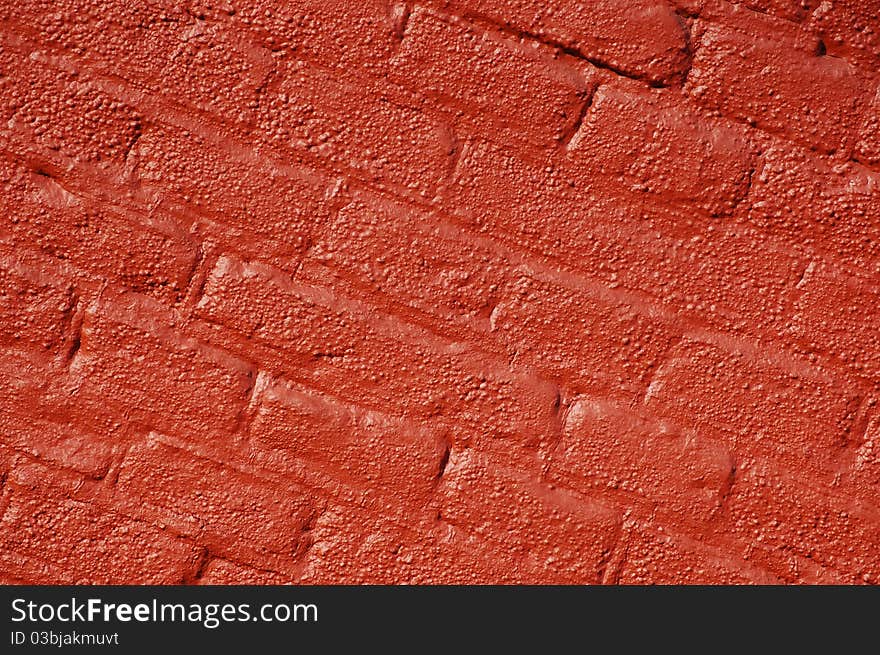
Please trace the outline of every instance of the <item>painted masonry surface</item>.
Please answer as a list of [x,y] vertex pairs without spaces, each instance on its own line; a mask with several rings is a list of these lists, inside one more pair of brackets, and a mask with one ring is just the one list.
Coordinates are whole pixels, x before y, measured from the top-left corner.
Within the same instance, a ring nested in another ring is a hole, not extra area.
[[423,0],[220,0],[211,3],[161,0],[0,0],[0,583],[878,583],[880,576],[880,4],[877,0]]

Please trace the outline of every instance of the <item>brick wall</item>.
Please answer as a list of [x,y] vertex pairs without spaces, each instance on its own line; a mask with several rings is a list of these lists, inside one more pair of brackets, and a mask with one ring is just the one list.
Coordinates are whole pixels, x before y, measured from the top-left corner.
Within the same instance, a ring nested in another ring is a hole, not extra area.
[[526,583],[880,583],[880,3],[876,0],[422,0],[219,0],[215,2],[152,0],[6,0],[0,11],[0,581],[39,583],[515,582]]

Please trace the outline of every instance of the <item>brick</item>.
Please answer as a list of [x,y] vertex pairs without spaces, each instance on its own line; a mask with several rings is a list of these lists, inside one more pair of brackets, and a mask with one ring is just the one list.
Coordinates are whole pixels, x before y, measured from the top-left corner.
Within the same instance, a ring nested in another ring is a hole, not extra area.
[[[333,402],[316,394],[306,393],[282,382],[272,384],[260,394],[260,403],[249,430],[252,450],[249,459],[256,464],[277,471],[289,471],[294,464],[327,474],[335,483],[353,487],[357,493],[381,494],[399,500],[403,506],[421,505],[428,502],[440,474],[446,450],[445,436],[436,429],[424,428],[409,422]],[[333,485],[328,483],[327,493],[331,492]]]
[[880,297],[880,288],[873,279],[851,276],[829,266],[814,266],[805,278],[802,294],[795,305],[791,319],[790,334],[800,349],[815,355],[831,356],[840,362],[854,374],[876,380],[880,374]]
[[567,409],[562,439],[551,464],[548,479],[573,489],[589,493],[607,489],[627,495],[631,506],[644,505],[657,520],[671,520],[678,526],[690,526],[694,532],[701,532],[717,515],[734,479],[735,461],[726,449],[700,434],[691,433],[669,424],[640,417],[630,409],[587,397],[579,397]]
[[[611,273],[613,284],[647,294],[668,311],[674,312],[694,325],[709,326],[733,334],[744,334],[760,338],[779,334],[797,293],[796,286],[808,264],[809,258],[773,242],[754,227],[724,226],[698,221],[682,236],[665,236],[669,214],[647,207],[641,214],[647,224],[657,226],[632,239],[607,250],[612,259],[606,263],[606,275]],[[672,220],[679,221],[682,216],[674,216]]]
[[[674,256],[663,259],[653,272],[641,271],[640,288],[648,289],[652,278],[656,287],[654,292],[668,307],[677,307],[677,311],[694,319],[733,333],[744,333],[760,337],[777,334],[796,294],[795,287],[807,265],[805,257],[794,255],[782,248],[772,248],[764,244],[761,235],[752,231],[718,230],[710,226],[682,243],[671,245]],[[679,275],[674,274],[676,265],[683,272]],[[659,293],[661,289],[667,293],[665,297]]]
[[58,261],[71,264],[91,275],[110,280],[132,290],[151,295],[170,303],[176,302],[184,293],[194,269],[197,257],[197,247],[183,229],[161,211],[148,215],[109,206],[108,202],[86,196],[69,183],[45,172],[26,174],[21,195],[0,202],[4,211],[1,225],[13,238]]
[[865,432],[855,450],[855,456],[849,476],[849,480],[856,490],[858,496],[870,502],[874,502],[880,489],[880,412],[874,409],[877,405],[877,398],[872,398],[866,404],[873,410],[866,420]]
[[680,77],[687,64],[687,42],[682,23],[667,4],[654,0],[592,2],[588,3],[565,0],[538,3],[533,0],[438,0],[437,4],[459,14],[483,17],[524,34],[532,34],[576,51],[582,56],[601,65],[654,84],[671,84]]
[[[156,53],[151,63],[145,58],[132,63],[153,66],[146,83],[160,91],[166,99],[193,107],[218,117],[226,123],[239,122],[249,126],[254,119],[262,90],[276,67],[270,52],[266,49],[244,42],[233,33],[228,33],[220,27],[184,15],[179,15],[180,23],[168,34],[169,22],[153,24],[145,39],[134,41],[143,48],[140,56]],[[175,42],[173,58],[162,56],[169,51],[170,42]],[[156,31],[165,32],[156,44],[153,40]],[[142,81],[139,77],[132,76],[135,83]],[[125,30],[126,37],[131,39],[130,32]],[[131,50],[133,45],[130,40],[127,50]],[[118,47],[112,50],[118,54]],[[142,33],[136,29],[135,35]]]
[[[76,54],[85,51],[104,66],[119,65],[118,75],[154,87],[167,86],[172,93],[189,89],[189,98],[181,92],[176,101],[199,100],[198,105],[226,110],[237,107],[246,111],[255,99],[261,74],[274,57],[299,57],[334,67],[339,72],[362,71],[378,75],[384,72],[395,45],[395,17],[384,0],[368,0],[354,4],[339,0],[254,0],[237,6],[191,2],[176,5],[154,0],[147,0],[135,6],[116,1],[60,2],[48,4],[33,0],[25,0],[16,12],[4,12],[5,19],[28,33],[32,31],[44,42]],[[194,79],[184,78],[188,71]]]
[[742,5],[762,14],[766,14],[789,21],[801,22],[808,16],[818,3],[818,0],[745,0]]
[[573,175],[619,183],[642,193],[645,199],[658,202],[671,201],[702,209],[713,215],[728,215],[748,192],[753,160],[752,150],[744,130],[696,113],[667,93],[607,84],[597,90],[582,126],[571,142],[572,156],[569,165]]
[[271,268],[223,257],[210,275],[196,313],[200,318],[230,329],[246,341],[229,341],[230,349],[246,349],[253,357],[259,350],[261,364],[290,378],[293,382],[302,382],[362,407],[414,418],[433,416],[450,418],[482,437],[511,438],[537,444],[547,437],[555,425],[556,387],[527,374],[515,373],[464,344],[438,339],[418,328],[374,313],[371,309],[320,288],[296,284]]
[[0,5],[0,433],[0,580],[12,583],[310,584],[879,583],[878,447],[878,192],[876,3],[851,0],[603,0],[595,2],[512,0],[248,0],[242,3],[93,0],[25,0]]
[[148,127],[132,152],[138,157],[138,176],[148,197],[179,203],[183,211],[199,217],[201,223],[209,221],[217,227],[201,230],[215,242],[228,243],[240,250],[252,250],[287,270],[294,270],[310,241],[311,235],[325,225],[331,213],[331,180],[300,167],[286,166],[254,150],[228,142],[220,135],[198,135],[187,129],[168,124]]
[[549,564],[539,553],[523,557],[522,550],[512,549],[489,538],[483,538],[440,521],[429,540],[419,541],[418,535],[409,536],[401,545],[400,556],[405,563],[398,575],[392,567],[386,579],[404,578],[414,584],[433,584],[454,585],[490,583],[495,584],[544,584],[549,580],[563,580],[564,576],[547,570],[559,565],[555,560]]
[[536,368],[545,376],[559,381],[572,390],[632,397],[642,392],[652,369],[672,338],[671,333],[663,326],[640,314],[626,303],[606,301],[579,290],[562,287],[523,276],[495,308],[491,317],[492,328],[517,360]]
[[693,231],[694,213],[671,206],[648,206],[641,194],[621,189],[619,184],[607,177],[585,174],[585,169],[572,157],[568,162],[549,156],[529,157],[485,140],[473,139],[466,144],[452,181],[444,190],[444,208],[470,230],[518,249],[563,264],[564,268],[585,270],[594,275],[608,277],[608,268],[632,251],[639,251],[647,245],[632,246],[633,239],[655,242],[662,237],[652,225],[656,222],[673,233],[680,232],[685,224]]
[[208,562],[198,580],[198,584],[207,585],[278,585],[291,583],[289,577],[283,574],[242,565],[219,558],[213,558]]
[[829,54],[844,58],[853,63],[869,74],[874,74],[880,65],[880,32],[876,25],[877,8],[873,3],[856,0],[817,1],[806,23],[806,28],[821,38]]
[[816,481],[831,478],[851,438],[850,430],[860,399],[858,392],[833,379],[824,379],[807,371],[779,365],[768,355],[761,353],[749,356],[737,351],[728,352],[713,344],[684,340],[660,367],[646,394],[645,405],[656,416],[670,419],[683,426],[717,433],[736,458],[748,455],[766,455],[793,470],[810,471]]
[[575,247],[582,253],[590,247],[590,209],[588,203],[578,202],[569,180],[556,168],[552,157],[524,158],[504,147],[481,139],[472,139],[464,146],[453,180],[443,189],[443,207],[460,223],[472,232],[526,252],[553,259],[567,256]]
[[746,25],[743,32],[715,25],[706,28],[697,48],[686,89],[701,106],[790,139],[800,144],[823,153],[851,152],[854,144],[852,137],[860,126],[867,88],[864,80],[843,60],[833,57],[810,55],[783,38],[777,39],[752,32],[759,26]]
[[[546,565],[489,540],[456,528],[442,521],[427,523],[409,520],[406,525],[397,517],[344,506],[333,506],[317,520],[314,531],[315,541],[308,553],[299,583],[304,584],[473,584],[479,583],[506,584],[539,584],[546,579],[544,573]],[[372,562],[369,567],[359,566],[362,561]]]
[[81,344],[70,367],[72,385],[76,393],[104,397],[127,420],[198,440],[214,435],[227,437],[235,428],[252,386],[253,372],[244,362],[177,334],[169,326],[173,324],[164,310],[135,295],[124,295],[112,301],[104,298],[89,306],[83,318]]
[[71,288],[37,270],[19,264],[9,256],[4,255],[0,260],[0,344],[7,347],[23,348],[52,355],[62,353],[66,328],[75,299]]
[[870,270],[880,253],[880,223],[875,219],[880,213],[880,196],[877,192],[880,177],[855,166],[833,166],[812,153],[778,141],[769,146],[762,155],[762,163],[755,174],[749,199],[747,216],[749,223],[770,234],[780,242],[792,243],[806,251],[817,251],[829,258],[845,261]]
[[472,116],[475,124],[470,128],[483,133],[501,132],[511,121],[517,125],[517,131],[541,147],[559,143],[574,130],[582,107],[592,87],[574,70],[538,50],[497,34],[476,29],[421,8],[416,8],[409,17],[401,46],[391,63],[390,79],[432,99]]
[[50,584],[174,584],[181,582],[198,561],[199,549],[149,524],[121,516],[94,502],[84,502],[67,497],[64,491],[50,486],[53,474],[44,470],[38,486],[13,484],[8,506],[0,522],[0,562],[7,573],[32,583]]
[[524,250],[552,256],[562,240],[558,234],[561,230],[566,237],[581,223],[579,219],[587,213],[587,208],[574,202],[575,196],[566,179],[553,167],[554,159],[548,156],[535,159],[527,159],[498,144],[482,139],[471,139],[463,148],[454,178],[443,190],[443,207],[474,231],[502,241],[515,240]]
[[393,102],[392,90],[377,83],[377,89],[349,84],[313,66],[298,62],[280,67],[278,75],[268,87],[260,104],[259,127],[270,144],[302,156],[309,155],[334,170],[352,172],[368,181],[392,186],[420,198],[431,198],[449,170],[455,139],[447,126],[422,112]]
[[120,510],[153,523],[165,525],[172,531],[195,539],[212,553],[250,565],[288,571],[294,568],[296,560],[308,543],[307,528],[314,515],[315,507],[304,491],[295,487],[269,483],[162,443],[153,435],[147,442],[132,449],[120,466],[117,484],[117,506]]
[[317,235],[301,276],[317,282],[331,278],[375,299],[380,296],[395,304],[417,312],[405,311],[416,320],[420,312],[440,318],[464,319],[468,322],[485,322],[508,283],[513,266],[505,256],[482,243],[472,239],[432,215],[366,194],[355,194],[354,199],[340,210],[326,230]]
[[135,107],[115,99],[76,72],[53,68],[40,61],[38,53],[27,57],[22,50],[30,50],[7,33],[0,38],[5,49],[0,56],[0,65],[4,71],[4,82],[0,101],[7,128],[25,136],[34,144],[47,151],[55,151],[79,161],[95,163],[122,162],[142,129],[142,116]]
[[875,168],[880,166],[880,85],[877,90],[866,112],[864,122],[858,134],[858,138],[855,149],[855,159]]
[[[388,517],[355,507],[331,504],[315,522],[313,533],[314,541],[305,558],[299,584],[338,584],[348,580],[353,584],[379,584],[392,580],[405,580],[399,549],[405,541],[403,530]],[[367,571],[356,564],[368,557],[372,564]]]
[[26,2],[30,20],[20,23],[14,21],[13,26],[28,38],[36,38],[58,49],[79,66],[87,62],[92,69],[125,81],[159,96],[165,101],[204,111],[230,123],[252,121],[260,89],[274,67],[271,51],[237,37],[235,32],[196,17],[183,6],[174,6],[152,1],[135,5],[116,0],[88,0],[84,2],[63,2],[40,6],[30,1]]
[[735,484],[729,500],[730,525],[727,532],[745,544],[743,550],[752,562],[767,568],[789,580],[797,579],[800,573],[794,556],[801,556],[840,573],[851,582],[877,581],[880,573],[880,517],[875,510],[865,508],[846,497],[837,496],[829,489],[811,480],[807,485],[788,472],[777,470],[765,464],[757,464],[744,470]]
[[628,191],[619,196],[608,183],[572,176],[570,171],[516,157],[489,143],[472,143],[463,154],[455,180],[446,190],[445,205],[471,230],[558,268],[579,272],[606,288],[635,291],[696,323],[753,334],[778,333],[795,294],[795,288],[810,259],[768,242],[765,235],[750,227],[726,226],[699,219],[690,208],[655,205],[640,195]]
[[7,479],[8,475],[12,468],[17,456],[13,449],[8,447],[4,444],[0,442],[0,504],[0,514],[5,506],[5,500],[2,492]]
[[89,427],[66,425],[43,419],[35,419],[23,411],[19,414],[7,413],[7,407],[0,407],[0,430],[2,430],[2,443],[46,462],[70,468],[92,478],[99,479],[107,475],[113,460],[122,452],[122,448],[106,438],[105,434],[93,432]]
[[[504,546],[514,558],[534,562],[543,566],[543,579],[547,584],[561,579],[582,584],[599,582],[618,535],[619,519],[614,512],[587,498],[567,493],[499,468],[472,451],[452,452],[439,493],[441,518],[452,525]],[[482,498],[478,504],[471,500],[476,497]]]
[[723,550],[714,552],[703,545],[681,536],[669,533],[660,528],[637,526],[629,532],[625,547],[626,557],[614,582],[629,585],[659,584],[664,585],[706,585],[781,584],[779,578],[737,557],[726,554]]
[[244,5],[236,6],[233,16],[219,7],[200,6],[199,11],[223,24],[224,30],[232,33],[253,32],[255,43],[283,57],[293,56],[333,68],[339,74],[366,73],[379,76],[387,72],[388,63],[399,41],[399,31],[402,14],[396,13],[392,5],[384,0],[367,0],[355,4],[344,0],[253,0]]
[[106,476],[113,460],[123,449],[125,443],[117,425],[117,418],[103,407],[100,399],[71,398],[56,387],[57,370],[40,368],[39,363],[6,352],[0,359],[0,444],[44,461],[76,470],[91,478],[99,479]]

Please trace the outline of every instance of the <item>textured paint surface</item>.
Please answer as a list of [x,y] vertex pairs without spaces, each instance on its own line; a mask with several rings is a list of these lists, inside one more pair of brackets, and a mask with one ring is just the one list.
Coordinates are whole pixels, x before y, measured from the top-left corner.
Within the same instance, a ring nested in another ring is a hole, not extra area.
[[360,0],[136,0],[0,0],[0,583],[880,583],[880,2],[876,0]]

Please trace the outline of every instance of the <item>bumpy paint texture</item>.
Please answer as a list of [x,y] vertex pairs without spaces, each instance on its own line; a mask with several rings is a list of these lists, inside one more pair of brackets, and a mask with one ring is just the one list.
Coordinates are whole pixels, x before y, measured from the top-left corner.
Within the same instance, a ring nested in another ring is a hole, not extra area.
[[0,583],[879,583],[880,571],[880,4],[877,0],[358,0],[0,0]]

